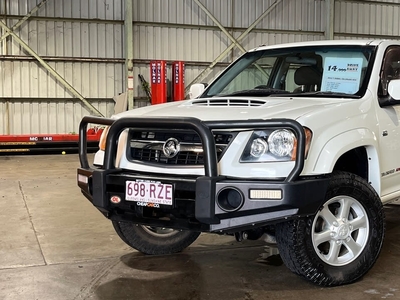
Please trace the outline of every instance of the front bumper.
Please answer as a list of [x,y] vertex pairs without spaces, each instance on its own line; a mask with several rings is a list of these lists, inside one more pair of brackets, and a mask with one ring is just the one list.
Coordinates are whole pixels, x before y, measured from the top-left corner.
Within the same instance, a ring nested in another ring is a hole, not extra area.
[[[116,121],[93,117],[84,117],[80,127],[80,156],[81,166],[78,170],[78,184],[85,196],[107,217],[112,220],[133,222],[146,225],[211,232],[232,232],[254,228],[296,217],[315,214],[324,200],[329,178],[324,176],[311,178],[299,177],[304,164],[305,136],[303,128],[296,121],[284,119],[219,122],[205,122],[192,118],[124,118]],[[294,132],[298,141],[295,166],[287,178],[278,180],[245,180],[234,178],[228,178],[218,175],[214,140],[211,129],[231,129],[242,128],[247,129],[266,128],[289,128]],[[119,134],[125,129],[130,127],[153,129],[161,128],[194,130],[201,137],[203,147],[205,176],[193,176],[187,177],[138,172],[119,169],[114,166]],[[161,205],[157,208],[138,206],[136,202],[127,201],[125,195],[126,182],[137,180],[154,181],[173,185],[174,201],[172,205]],[[85,136],[86,128],[88,123],[111,125],[108,135],[103,168],[90,167],[87,161]],[[242,200],[240,207],[232,211],[221,206],[221,196],[225,190],[235,190]],[[251,191],[265,191],[279,196],[275,197],[254,198]],[[117,196],[122,202],[114,203],[110,200]]]

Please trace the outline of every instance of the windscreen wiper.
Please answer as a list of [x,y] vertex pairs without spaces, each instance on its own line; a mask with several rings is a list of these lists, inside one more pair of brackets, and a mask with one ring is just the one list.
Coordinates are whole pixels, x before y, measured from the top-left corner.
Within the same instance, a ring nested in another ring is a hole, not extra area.
[[230,96],[269,96],[273,94],[275,95],[280,94],[285,95],[290,94],[290,92],[283,90],[271,88],[254,88],[256,89],[251,89],[239,91],[228,94],[222,95],[218,95],[223,97]]
[[304,92],[291,94],[291,96],[297,96],[301,97],[306,96],[327,96],[343,98],[360,98],[361,96],[355,94],[351,94],[339,92],[327,91],[316,91],[314,92]]

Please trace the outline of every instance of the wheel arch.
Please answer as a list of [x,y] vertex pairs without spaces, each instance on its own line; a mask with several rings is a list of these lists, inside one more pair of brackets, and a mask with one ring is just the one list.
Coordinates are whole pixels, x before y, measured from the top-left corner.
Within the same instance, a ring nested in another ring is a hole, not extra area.
[[383,244],[385,228],[385,218],[382,203],[370,184],[358,176],[347,172],[335,171],[332,175],[328,188],[326,200],[316,215],[291,220],[276,224],[276,238],[281,257],[287,267],[293,272],[321,286],[334,286],[351,283],[359,279],[369,271],[377,260]]
[[377,141],[374,133],[364,128],[348,131],[332,138],[323,146],[315,163],[313,172],[321,174],[329,174],[336,170],[351,172],[363,178],[368,181],[380,196],[381,185],[380,180],[380,168],[377,147]]

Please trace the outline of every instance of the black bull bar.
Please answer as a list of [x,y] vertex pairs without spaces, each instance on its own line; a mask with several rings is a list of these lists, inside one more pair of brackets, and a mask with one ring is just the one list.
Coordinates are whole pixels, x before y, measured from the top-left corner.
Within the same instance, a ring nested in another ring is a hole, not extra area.
[[[202,121],[196,118],[186,117],[126,117],[114,120],[105,118],[86,116],[81,120],[79,131],[79,154],[81,169],[87,170],[91,172],[93,177],[93,196],[93,204],[100,210],[108,205],[105,198],[106,192],[106,175],[123,171],[115,167],[115,160],[117,152],[117,141],[122,131],[129,128],[152,130],[166,129],[191,130],[195,131],[200,137],[203,149],[204,163],[204,168],[205,174],[196,179],[195,207],[195,216],[198,221],[207,224],[219,224],[219,219],[215,217],[215,183],[221,179],[218,173],[216,147],[212,130],[225,129],[234,129],[248,130],[280,128],[291,129],[296,137],[297,141],[295,164],[288,176],[281,182],[284,186],[297,180],[304,166],[306,140],[304,128],[296,121],[287,119],[251,120],[217,121]],[[106,145],[103,166],[100,168],[92,169],[89,165],[87,155],[87,142],[86,133],[88,124],[97,124],[110,126],[106,140]]]

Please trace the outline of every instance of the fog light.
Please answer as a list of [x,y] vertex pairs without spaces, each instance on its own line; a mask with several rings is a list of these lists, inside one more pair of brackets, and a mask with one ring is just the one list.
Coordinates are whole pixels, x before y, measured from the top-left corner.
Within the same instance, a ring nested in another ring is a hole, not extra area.
[[217,196],[217,203],[219,207],[223,210],[228,212],[232,212],[240,209],[244,203],[244,199],[243,195],[240,191],[235,188],[229,187],[230,188],[225,188],[220,190]]
[[269,199],[274,200],[281,200],[282,198],[282,191],[280,190],[250,190],[250,196],[249,198],[253,200]]

